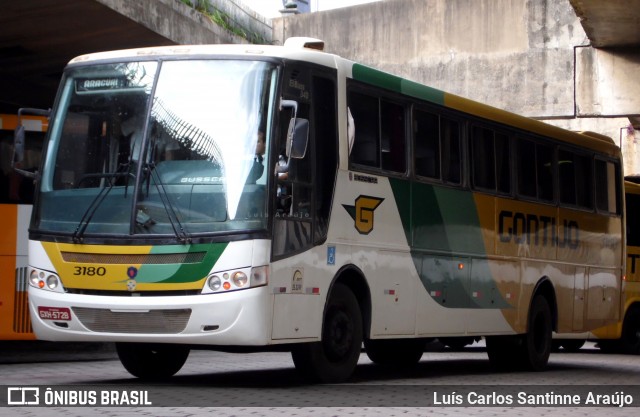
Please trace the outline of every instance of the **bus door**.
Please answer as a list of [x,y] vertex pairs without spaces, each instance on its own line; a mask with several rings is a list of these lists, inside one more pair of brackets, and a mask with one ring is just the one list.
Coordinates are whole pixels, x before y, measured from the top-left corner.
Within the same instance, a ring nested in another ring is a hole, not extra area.
[[[274,296],[273,339],[315,337],[320,333],[324,297],[320,297],[320,288],[326,289],[331,278],[308,260],[314,258],[308,253],[326,240],[330,210],[337,168],[337,125],[335,72],[304,66],[291,65],[285,68],[282,99],[297,103],[296,111],[291,106],[280,111],[274,139],[276,160],[275,179],[273,193],[275,200],[273,207],[273,236],[272,257],[275,261],[272,266],[270,281],[277,287],[286,289]],[[294,112],[296,120],[308,121],[308,141],[305,151],[287,149],[287,135]],[[277,166],[286,166],[286,170],[278,169]]]

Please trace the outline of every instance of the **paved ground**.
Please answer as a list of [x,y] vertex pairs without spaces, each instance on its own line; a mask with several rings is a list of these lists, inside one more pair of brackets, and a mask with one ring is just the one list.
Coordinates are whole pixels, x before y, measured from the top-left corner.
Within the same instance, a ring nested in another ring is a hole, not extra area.
[[[591,345],[578,354],[560,353],[552,355],[548,370],[540,373],[496,372],[490,368],[482,345],[460,352],[446,350],[426,352],[418,366],[411,370],[384,369],[374,365],[363,354],[354,378],[347,384],[331,385],[305,385],[296,374],[289,353],[236,354],[202,351],[193,352],[183,369],[171,380],[152,387],[130,376],[117,361],[111,345],[61,345],[36,342],[7,346],[4,341],[0,346],[0,373],[3,386],[54,386],[70,384],[87,389],[94,387],[139,390],[151,389],[156,401],[174,404],[167,407],[101,407],[80,407],[0,408],[0,416],[192,416],[201,415],[224,416],[468,416],[638,416],[640,397],[640,357],[601,354]],[[610,389],[633,389],[635,407],[512,407],[419,407],[423,395],[431,397],[435,392],[444,400],[474,391],[481,392],[489,386],[498,385],[497,394],[506,395],[517,390],[548,392],[560,392],[572,387],[579,391],[584,390],[583,384],[592,385],[595,393]],[[198,407],[184,407],[185,401]]]

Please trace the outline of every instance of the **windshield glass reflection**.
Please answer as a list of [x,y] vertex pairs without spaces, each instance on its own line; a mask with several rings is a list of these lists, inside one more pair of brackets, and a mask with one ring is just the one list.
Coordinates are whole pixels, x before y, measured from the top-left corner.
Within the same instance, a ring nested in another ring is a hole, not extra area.
[[240,230],[257,230],[266,228],[266,172],[268,140],[264,133],[269,132],[276,74],[273,64],[255,61],[195,60],[163,62],[161,66],[152,62],[105,65],[77,68],[67,75],[51,134],[41,186],[41,205],[35,223],[40,230],[73,233],[75,237],[91,234],[172,234],[185,237],[191,234]]

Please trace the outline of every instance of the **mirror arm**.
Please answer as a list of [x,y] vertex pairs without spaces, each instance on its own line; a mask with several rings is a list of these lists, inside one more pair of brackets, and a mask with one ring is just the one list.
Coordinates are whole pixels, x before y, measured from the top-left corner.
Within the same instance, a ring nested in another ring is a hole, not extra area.
[[293,100],[286,100],[281,98],[280,103],[280,107],[279,111],[286,107],[293,108],[293,119],[295,119],[297,114],[298,105],[297,101]]
[[25,177],[32,179],[36,179],[37,177],[37,172],[32,172],[20,169],[21,168],[16,168],[14,165],[13,170],[16,172]]
[[46,110],[42,109],[32,108],[20,108],[18,111],[18,115],[19,119],[21,117],[23,113],[25,113],[33,115],[49,117],[51,112],[51,109]]

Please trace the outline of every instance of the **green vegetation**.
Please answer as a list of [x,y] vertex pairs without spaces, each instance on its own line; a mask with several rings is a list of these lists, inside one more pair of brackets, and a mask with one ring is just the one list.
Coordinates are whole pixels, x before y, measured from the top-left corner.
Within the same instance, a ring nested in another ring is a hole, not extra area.
[[179,0],[183,3],[193,8],[206,16],[214,23],[232,33],[245,39],[251,43],[256,44],[265,44],[269,42],[259,34],[258,34],[245,28],[227,14],[213,6],[208,0]]

